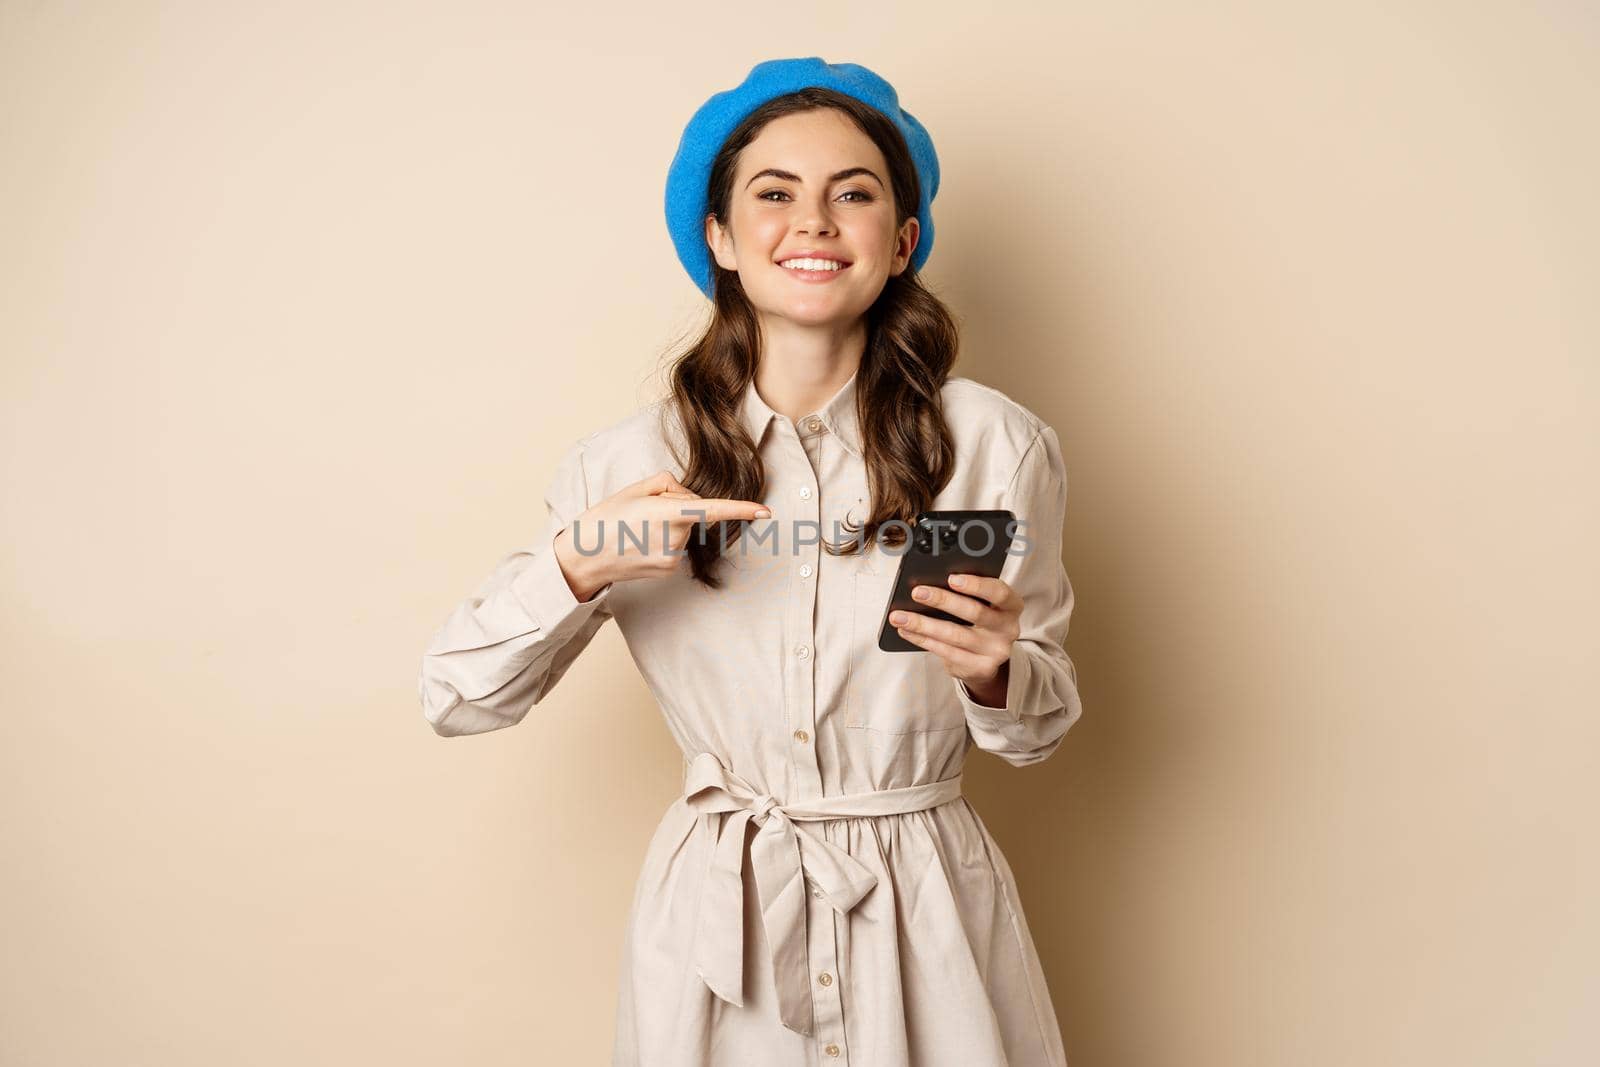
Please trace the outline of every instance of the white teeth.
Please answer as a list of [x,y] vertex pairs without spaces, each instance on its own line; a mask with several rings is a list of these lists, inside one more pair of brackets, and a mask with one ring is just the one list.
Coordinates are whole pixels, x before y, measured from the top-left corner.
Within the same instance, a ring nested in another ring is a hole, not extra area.
[[843,268],[844,264],[831,260],[802,258],[780,261],[780,266],[790,269],[819,270],[838,270]]

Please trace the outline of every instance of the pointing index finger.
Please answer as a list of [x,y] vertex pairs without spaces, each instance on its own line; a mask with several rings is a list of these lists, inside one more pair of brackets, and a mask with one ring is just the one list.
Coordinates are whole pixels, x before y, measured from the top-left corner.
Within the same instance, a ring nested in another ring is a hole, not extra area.
[[692,507],[687,506],[682,509],[682,514],[695,516],[698,521],[710,523],[744,519],[769,518],[771,511],[761,502],[726,498],[702,498],[695,501]]

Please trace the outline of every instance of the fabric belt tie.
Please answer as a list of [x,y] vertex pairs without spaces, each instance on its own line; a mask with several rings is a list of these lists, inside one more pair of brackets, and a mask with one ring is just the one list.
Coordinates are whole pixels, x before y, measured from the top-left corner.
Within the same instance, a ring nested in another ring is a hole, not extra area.
[[846,915],[878,881],[874,874],[842,848],[811,831],[801,831],[796,822],[900,814],[929,809],[961,797],[962,776],[896,789],[821,798],[785,806],[724,767],[714,753],[700,752],[686,770],[684,800],[699,814],[729,813],[715,842],[698,907],[694,956],[699,975],[714,994],[733,1005],[743,1007],[744,911],[743,884],[746,826],[753,819],[760,828],[747,851],[758,891],[762,922],[771,951],[774,982],[783,1025],[806,1036],[814,1033],[813,1004],[807,950],[806,877],[816,884],[827,904]]

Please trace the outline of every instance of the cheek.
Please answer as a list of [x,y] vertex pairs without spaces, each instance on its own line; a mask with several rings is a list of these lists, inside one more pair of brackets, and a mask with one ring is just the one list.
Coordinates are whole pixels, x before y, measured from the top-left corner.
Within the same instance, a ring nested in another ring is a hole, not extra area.
[[844,228],[843,233],[850,247],[858,250],[858,256],[878,262],[886,262],[892,258],[895,245],[894,230],[886,219],[870,218],[857,218]]
[[786,235],[786,228],[782,219],[771,213],[765,213],[758,210],[735,212],[733,223],[733,235],[737,246],[741,249],[765,250],[777,248]]

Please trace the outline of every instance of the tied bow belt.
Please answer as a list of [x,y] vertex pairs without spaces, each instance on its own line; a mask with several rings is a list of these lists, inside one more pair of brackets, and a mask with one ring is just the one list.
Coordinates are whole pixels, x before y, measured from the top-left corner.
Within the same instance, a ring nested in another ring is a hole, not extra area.
[[897,789],[825,797],[794,805],[781,805],[772,796],[759,793],[747,781],[725,768],[713,753],[700,752],[686,770],[684,799],[690,809],[701,814],[730,813],[714,846],[699,904],[694,950],[697,970],[711,991],[729,1003],[742,1008],[744,909],[742,872],[747,824],[753,819],[761,827],[749,847],[765,932],[771,951],[775,987],[783,1025],[801,1034],[813,1034],[812,996],[807,954],[805,880],[809,876],[835,911],[846,915],[876,883],[877,877],[842,848],[809,831],[799,831],[796,822],[909,813],[938,806],[960,797],[962,776]]

